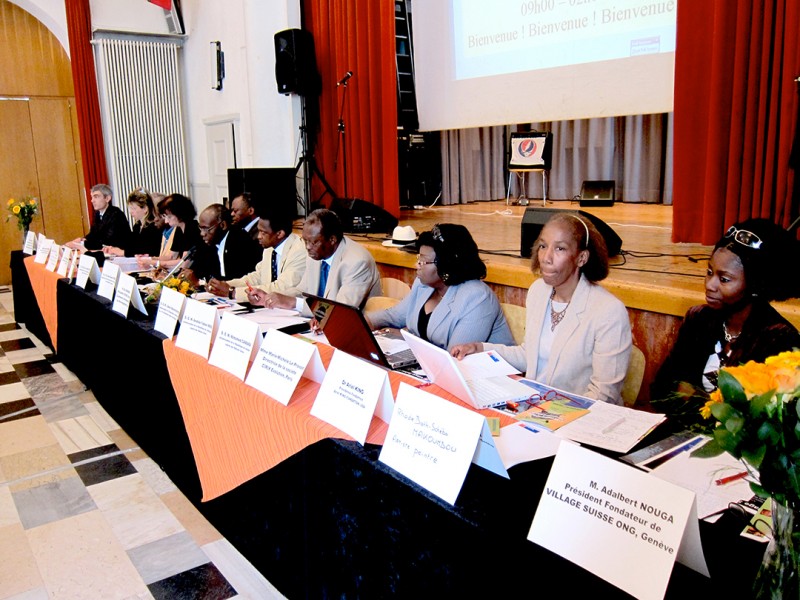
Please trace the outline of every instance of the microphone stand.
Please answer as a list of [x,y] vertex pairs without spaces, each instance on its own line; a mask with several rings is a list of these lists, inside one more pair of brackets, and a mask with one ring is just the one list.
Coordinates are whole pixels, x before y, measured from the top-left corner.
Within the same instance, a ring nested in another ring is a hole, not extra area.
[[344,198],[348,200],[348,184],[347,161],[347,153],[345,131],[345,123],[343,115],[348,86],[348,80],[341,82],[339,87],[343,87],[344,89],[340,102],[339,118],[337,128],[339,135],[337,142],[337,148],[334,163],[334,169],[337,169],[340,146],[342,149],[342,161],[344,173]]

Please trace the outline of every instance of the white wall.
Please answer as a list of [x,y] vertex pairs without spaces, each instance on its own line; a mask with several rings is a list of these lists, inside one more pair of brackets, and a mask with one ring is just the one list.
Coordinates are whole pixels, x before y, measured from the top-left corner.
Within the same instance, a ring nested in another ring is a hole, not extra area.
[[[296,165],[301,114],[299,97],[278,95],[274,74],[274,35],[277,31],[300,26],[299,0],[190,0],[183,3],[186,40],[183,50],[183,99],[191,193],[196,205],[201,208],[220,199],[209,197],[209,168],[206,150],[205,122],[232,116],[238,117],[241,155],[237,157],[237,167],[283,167]],[[91,0],[93,28],[144,33],[166,33],[167,29],[162,10],[146,0]],[[67,49],[68,45],[64,0],[11,0],[40,20]],[[221,91],[211,90],[209,42],[219,40],[225,55],[226,74]]]

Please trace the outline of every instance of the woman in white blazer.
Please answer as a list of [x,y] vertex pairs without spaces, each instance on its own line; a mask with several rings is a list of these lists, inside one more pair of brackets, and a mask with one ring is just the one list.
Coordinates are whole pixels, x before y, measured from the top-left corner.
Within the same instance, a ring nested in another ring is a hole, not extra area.
[[461,225],[444,223],[434,226],[433,230],[421,233],[416,243],[418,251],[417,275],[410,293],[398,304],[386,310],[370,312],[365,315],[373,328],[387,327],[406,328],[412,333],[440,347],[447,349],[466,342],[492,342],[502,344],[513,344],[513,337],[494,293],[481,279],[486,276],[486,267],[480,258],[477,246],[467,229]]
[[519,346],[507,346],[492,344],[465,344],[451,348],[451,354],[458,358],[484,350],[494,349],[528,377],[556,388],[611,403],[621,404],[621,390],[628,366],[632,344],[629,318],[624,305],[614,296],[596,283],[608,275],[608,256],[604,240],[592,223],[576,214],[559,212],[553,215],[544,227],[534,245],[532,259],[532,271],[541,276],[531,286],[527,295],[526,330],[525,342]]

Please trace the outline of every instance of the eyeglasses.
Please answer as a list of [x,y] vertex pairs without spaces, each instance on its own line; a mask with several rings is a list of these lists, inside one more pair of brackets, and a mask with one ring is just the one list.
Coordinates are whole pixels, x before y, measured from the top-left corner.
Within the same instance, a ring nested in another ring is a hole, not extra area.
[[422,259],[418,257],[416,263],[419,266],[425,266],[431,264],[437,264],[437,259],[429,260],[430,261],[422,260]]
[[755,234],[749,231],[741,229],[737,229],[735,226],[731,226],[724,235],[725,238],[732,237],[738,243],[754,249],[759,249],[762,244],[762,240]]
[[527,399],[521,402],[506,402],[507,410],[517,413],[521,413],[533,410],[528,416],[548,420],[554,420],[559,418],[559,414],[551,413],[542,408],[541,405],[546,402],[558,399],[570,399],[553,390],[548,390],[543,395],[536,393],[532,395]]
[[445,243],[443,236],[441,232],[438,224],[431,229],[431,234],[434,239],[435,240],[441,243]]
[[207,227],[200,226],[199,229],[201,233],[209,233],[218,227],[220,223],[219,222],[211,226]]

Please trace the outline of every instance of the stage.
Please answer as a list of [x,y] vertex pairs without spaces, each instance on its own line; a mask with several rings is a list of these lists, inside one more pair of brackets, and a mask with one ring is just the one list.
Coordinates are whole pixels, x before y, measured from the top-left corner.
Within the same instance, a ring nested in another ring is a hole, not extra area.
[[[672,207],[652,204],[616,204],[611,207],[582,208],[577,201],[548,202],[547,209],[583,210],[599,218],[614,230],[622,240],[622,254],[611,260],[610,275],[602,284],[623,301],[629,310],[635,345],[643,350],[647,363],[640,401],[645,404],[649,397],[647,387],[672,344],[683,317],[689,307],[704,302],[704,276],[711,247],[698,244],[675,244],[671,242]],[[507,206],[505,201],[481,202],[441,207],[437,206],[401,211],[400,225],[411,225],[418,234],[441,222],[460,223],[469,228],[480,249],[488,271],[486,282],[494,289],[501,301],[524,306],[527,289],[535,278],[530,270],[530,259],[520,257],[522,217],[528,207],[542,208],[542,200],[531,200],[529,206]],[[350,235],[367,246],[375,258],[383,275],[413,282],[416,257],[412,254],[380,245],[388,237],[382,234]],[[800,300],[773,304],[795,327],[800,327]]]

